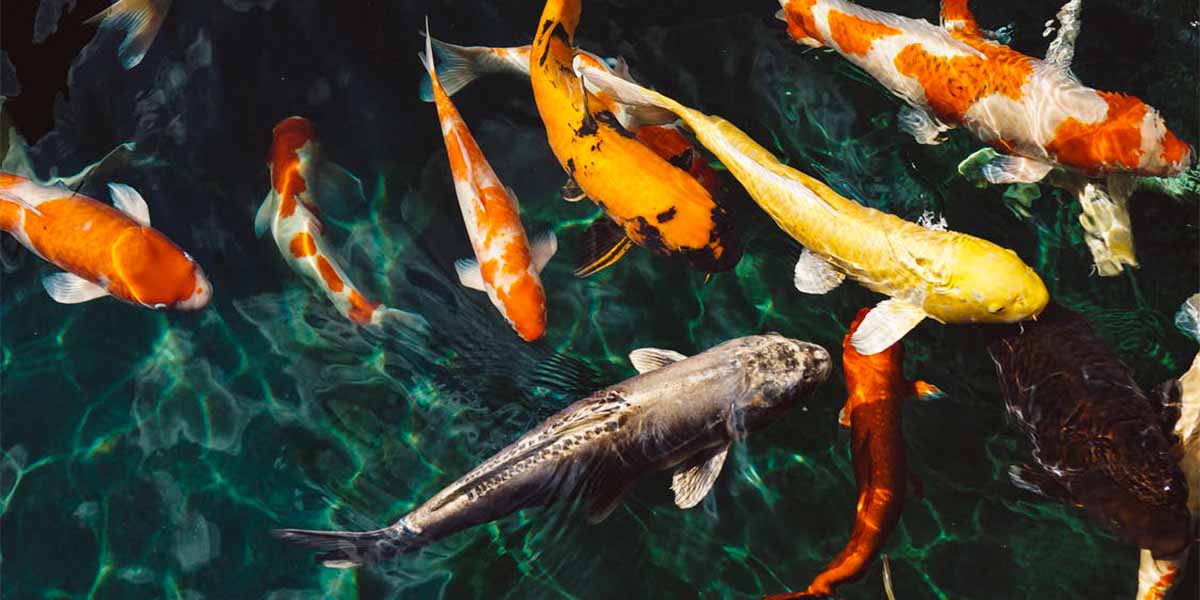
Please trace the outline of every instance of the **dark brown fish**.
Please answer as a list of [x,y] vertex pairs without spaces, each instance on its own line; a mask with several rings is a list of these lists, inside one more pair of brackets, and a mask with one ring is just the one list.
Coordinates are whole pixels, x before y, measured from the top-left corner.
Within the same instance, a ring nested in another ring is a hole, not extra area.
[[1020,324],[1014,333],[989,345],[1010,414],[1027,434],[1033,447],[1033,462],[1010,469],[1011,480],[1021,488],[1085,509],[1089,514],[1129,542],[1151,550],[1156,559],[1178,554],[1190,545],[1186,481],[1172,453],[1178,442],[1166,423],[1162,404],[1149,399],[1133,380],[1131,370],[1119,360],[1082,317],[1054,303],[1037,321]]

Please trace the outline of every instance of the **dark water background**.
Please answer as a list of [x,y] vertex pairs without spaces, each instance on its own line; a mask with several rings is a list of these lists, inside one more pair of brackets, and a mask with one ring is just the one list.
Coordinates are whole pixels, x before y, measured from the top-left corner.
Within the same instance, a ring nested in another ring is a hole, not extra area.
[[[105,2],[3,0],[4,95],[40,173],[71,173],[129,139],[158,162],[114,175],[144,193],[155,225],[198,258],[217,289],[212,306],[200,314],[160,314],[104,300],[69,307],[51,302],[38,282],[52,268],[33,258],[0,280],[1,594],[6,598],[713,598],[744,598],[804,587],[849,535],[855,493],[846,432],[835,423],[845,392],[839,376],[778,424],[738,446],[709,500],[687,513],[673,507],[666,474],[647,476],[606,523],[590,527],[573,507],[529,511],[455,536],[414,555],[356,573],[324,569],[267,533],[277,526],[366,529],[393,521],[568,401],[633,374],[625,354],[642,345],[696,352],[734,336],[772,330],[837,349],[854,311],[880,299],[853,284],[820,298],[795,293],[790,272],[799,249],[727,179],[747,255],[737,268],[708,282],[682,265],[635,250],[620,265],[584,282],[570,275],[580,236],[595,208],[556,199],[563,176],[548,148],[526,81],[502,78],[475,83],[455,99],[501,178],[520,195],[528,230],[556,229],[562,249],[545,273],[551,329],[542,344],[520,343],[483,295],[458,287],[451,264],[469,253],[433,108],[417,101],[421,18],[428,13],[436,37],[464,44],[517,45],[529,42],[541,5],[537,1],[177,1],[147,59],[130,73],[119,70],[113,37],[101,34],[75,58],[94,31],[79,24]],[[1200,289],[1197,203],[1142,193],[1131,204],[1141,270],[1109,280],[1092,276],[1075,203],[1044,186],[1029,221],[1006,209],[1003,188],[976,190],[956,175],[955,165],[978,146],[960,131],[939,147],[919,146],[894,126],[898,102],[841,58],[790,44],[770,2],[587,1],[577,39],[584,49],[629,59],[638,78],[689,104],[728,118],[789,161],[863,203],[914,219],[927,210],[944,214],[952,227],[1012,247],[1040,272],[1056,298],[1086,314],[1148,387],[1183,372],[1197,348],[1169,324],[1180,302]],[[1133,598],[1137,553],[1071,509],[1017,490],[1004,473],[1029,452],[1006,420],[993,369],[977,330],[926,323],[908,337],[908,371],[947,390],[944,401],[910,404],[905,423],[912,467],[924,484],[924,499],[910,499],[889,545],[897,598]],[[387,304],[423,313],[440,333],[432,349],[365,337],[311,293],[281,260],[272,242],[253,238],[252,218],[268,187],[265,159],[274,123],[296,113],[316,122],[328,156],[363,177],[371,202],[336,214],[330,226],[354,280]],[[1088,1],[1073,69],[1090,86],[1136,94],[1158,108],[1183,140],[1197,143],[1198,16],[1196,3]],[[976,6],[983,26],[1016,25],[1015,48],[1042,55],[1042,26],[1059,5],[1025,0]],[[870,6],[937,21],[935,3],[885,0]],[[878,565],[863,582],[842,589],[847,599],[882,598]],[[1197,597],[1194,572],[1178,597]],[[106,199],[103,181],[82,191]]]

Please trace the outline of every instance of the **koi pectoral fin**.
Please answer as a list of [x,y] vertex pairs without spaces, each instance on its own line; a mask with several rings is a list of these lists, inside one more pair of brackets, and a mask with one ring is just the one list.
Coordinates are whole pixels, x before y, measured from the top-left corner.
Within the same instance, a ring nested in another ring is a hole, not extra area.
[[480,291],[486,291],[479,262],[474,259],[460,259],[455,262],[455,269],[461,285],[469,289]]
[[560,191],[561,198],[567,202],[574,203],[579,202],[587,198],[585,193],[578,184],[573,177],[568,177],[567,181],[565,182]]
[[531,251],[534,270],[539,273],[542,271],[551,259],[557,252],[558,248],[557,237],[553,231],[549,230],[534,239],[531,244]]
[[272,188],[262,202],[256,214],[254,225],[256,237],[261,238],[270,228],[275,215],[278,213],[279,197]]
[[367,203],[364,187],[360,179],[344,167],[330,161],[318,160],[309,182],[313,189],[312,196],[323,213],[342,218],[360,211]]
[[584,253],[580,260],[581,265],[574,273],[576,277],[589,277],[614,264],[622,258],[632,248],[633,243],[625,234],[624,229],[608,218],[600,218],[584,234]]
[[794,268],[794,284],[797,290],[803,293],[818,295],[827,293],[838,287],[845,280],[845,274],[839,270],[826,259],[805,248],[802,252]]
[[851,343],[855,350],[864,355],[873,355],[885,350],[900,340],[928,316],[921,307],[901,300],[889,299],[880,303],[871,310],[851,337]]
[[143,226],[150,228],[151,224],[148,206],[143,197],[133,188],[125,184],[111,183],[108,186],[115,207]]
[[97,284],[70,273],[63,272],[47,276],[42,280],[43,286],[52,299],[63,304],[78,304],[109,295],[106,289]]
[[900,130],[912,136],[919,144],[928,145],[939,145],[947,139],[940,134],[954,127],[943,122],[925,110],[905,106],[900,111],[898,117],[898,126]]
[[1046,177],[1054,167],[1049,164],[1022,157],[999,154],[981,167],[981,173],[984,179],[993,184],[1024,183],[1037,183]]
[[913,383],[913,393],[916,398],[928,401],[937,400],[945,397],[946,395],[940,388],[924,381],[917,381]]
[[689,509],[700,503],[707,496],[720,473],[731,445],[727,443],[719,447],[695,456],[678,467],[673,475],[671,488],[675,495],[675,504],[682,509]]

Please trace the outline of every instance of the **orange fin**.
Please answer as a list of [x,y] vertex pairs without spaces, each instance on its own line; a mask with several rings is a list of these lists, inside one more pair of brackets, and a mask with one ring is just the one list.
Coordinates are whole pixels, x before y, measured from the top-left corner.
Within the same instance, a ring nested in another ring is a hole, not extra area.
[[917,381],[913,383],[913,390],[914,396],[922,400],[930,401],[943,398],[947,395],[939,388],[924,381]]

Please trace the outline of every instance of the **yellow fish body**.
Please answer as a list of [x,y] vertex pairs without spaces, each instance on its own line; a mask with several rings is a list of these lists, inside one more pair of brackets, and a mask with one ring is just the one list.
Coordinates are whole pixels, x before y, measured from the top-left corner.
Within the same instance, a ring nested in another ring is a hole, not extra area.
[[573,66],[580,76],[623,102],[661,107],[678,115],[707,149],[714,153],[780,227],[806,248],[796,266],[796,287],[804,293],[827,293],[848,277],[870,289],[891,297],[873,310],[851,340],[861,354],[873,354],[888,348],[927,317],[943,323],[1013,323],[1038,316],[1049,300],[1048,292],[1040,277],[1011,250],[970,235],[918,225],[846,199],[820,181],[786,165],[728,121],[690,109],[665,96],[607,74],[577,61]]

